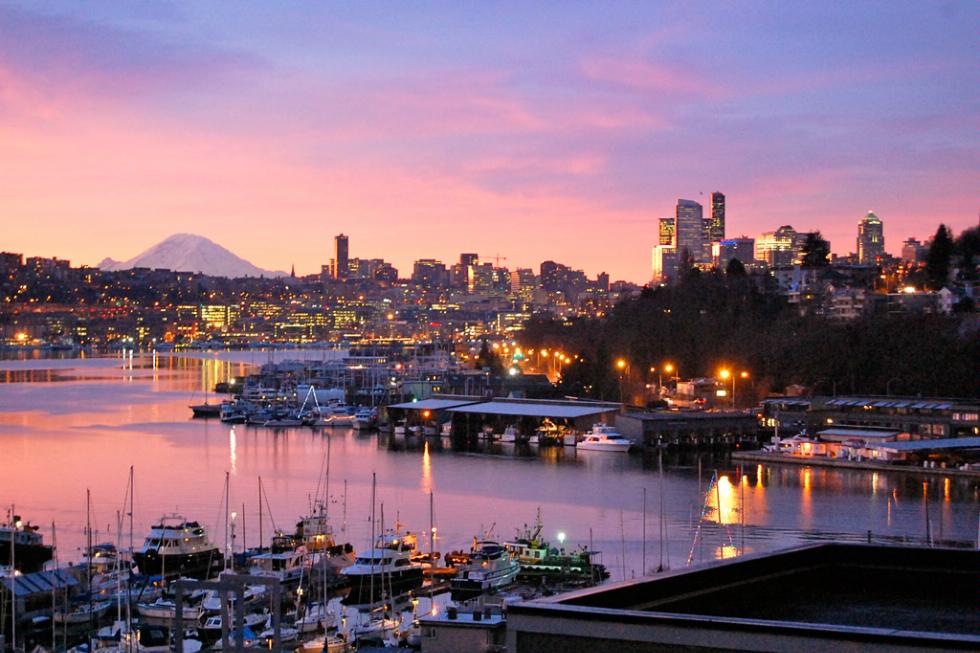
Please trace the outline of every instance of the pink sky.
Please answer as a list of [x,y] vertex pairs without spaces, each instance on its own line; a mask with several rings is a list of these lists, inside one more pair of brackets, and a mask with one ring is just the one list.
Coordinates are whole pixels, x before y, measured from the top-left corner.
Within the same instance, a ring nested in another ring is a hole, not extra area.
[[545,258],[635,281],[646,281],[657,219],[671,214],[677,197],[705,200],[713,189],[729,197],[729,235],[753,235],[788,223],[802,230],[821,229],[838,253],[853,251],[857,220],[873,208],[885,223],[888,249],[896,252],[906,236],[927,237],[942,220],[958,231],[977,224],[974,47],[969,4],[884,3],[816,10],[765,5],[657,6],[564,7],[420,5],[412,14],[394,15],[383,5],[308,7],[278,13],[257,4],[221,13],[194,4],[159,6],[92,3],[82,15],[76,6],[0,7],[0,212],[4,222],[0,249],[94,264],[106,256],[124,260],[175,232],[206,235],[261,267],[311,273],[327,262],[334,233],[349,233],[352,256],[387,258],[406,274],[417,257],[455,261],[462,250],[506,256],[507,267],[533,266]]

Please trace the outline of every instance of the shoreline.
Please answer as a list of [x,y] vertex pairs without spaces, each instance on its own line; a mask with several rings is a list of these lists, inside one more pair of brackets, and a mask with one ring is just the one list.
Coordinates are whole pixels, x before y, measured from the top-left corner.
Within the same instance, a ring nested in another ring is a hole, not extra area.
[[872,461],[855,461],[843,460],[821,457],[806,457],[759,451],[745,452],[732,452],[731,457],[732,461],[755,462],[771,464],[824,467],[869,471],[881,471],[908,474],[917,474],[929,476],[952,476],[964,478],[975,478],[980,479],[980,470],[963,470],[952,468],[928,468],[915,466],[897,465]]

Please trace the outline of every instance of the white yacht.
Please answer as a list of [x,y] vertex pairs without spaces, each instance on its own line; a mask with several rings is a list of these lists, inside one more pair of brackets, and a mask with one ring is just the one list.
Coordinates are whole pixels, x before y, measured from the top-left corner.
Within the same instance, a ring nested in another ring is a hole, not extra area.
[[356,411],[353,417],[353,427],[358,430],[369,430],[376,427],[378,417],[376,409],[366,407],[362,407]]
[[520,565],[517,559],[511,557],[505,547],[494,541],[484,540],[474,544],[469,563],[463,567],[457,576],[450,581],[453,600],[466,600],[514,583],[520,570]]
[[500,442],[505,443],[512,443],[516,442],[519,437],[518,431],[514,425],[508,425],[500,437]]
[[614,428],[605,424],[598,423],[593,425],[592,430],[585,434],[584,438],[576,445],[579,450],[592,451],[619,452],[626,453],[632,446],[632,442],[623,436]]
[[248,572],[250,575],[274,578],[283,584],[298,583],[303,574],[307,557],[305,547],[279,552],[273,552],[256,555],[250,558],[250,567]]

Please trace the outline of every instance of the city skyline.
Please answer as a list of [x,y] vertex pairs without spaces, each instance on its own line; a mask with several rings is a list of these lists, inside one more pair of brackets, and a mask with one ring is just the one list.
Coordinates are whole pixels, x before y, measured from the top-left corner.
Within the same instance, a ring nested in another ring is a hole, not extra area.
[[194,5],[126,6],[98,2],[81,8],[55,3],[0,7],[0,127],[9,146],[0,155],[6,190],[0,202],[6,230],[2,249],[96,265],[105,256],[125,259],[176,232],[200,233],[263,268],[318,273],[337,233],[350,235],[354,257],[383,257],[405,272],[417,258],[452,261],[463,251],[506,256],[509,268],[534,267],[547,257],[595,273],[641,282],[649,278],[649,249],[658,243],[659,219],[671,215],[678,197],[696,200],[710,212],[710,192],[725,192],[727,234],[756,236],[789,223],[802,232],[819,229],[841,255],[852,251],[857,222],[872,208],[885,225],[888,253],[898,254],[906,237],[927,238],[941,221],[957,232],[976,223],[971,7],[965,4],[872,3],[843,7],[663,5],[599,12],[596,8],[425,5],[395,16],[378,4],[275,12],[254,4],[223,16]]

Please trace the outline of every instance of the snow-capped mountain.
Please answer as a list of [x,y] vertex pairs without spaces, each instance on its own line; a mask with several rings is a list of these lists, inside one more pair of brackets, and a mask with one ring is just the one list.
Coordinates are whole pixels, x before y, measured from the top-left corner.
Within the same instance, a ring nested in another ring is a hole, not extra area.
[[124,270],[139,267],[201,273],[213,276],[230,277],[286,276],[285,272],[264,270],[241,258],[205,237],[191,234],[175,234],[146,250],[135,257],[121,262],[106,257],[97,267],[104,270]]

